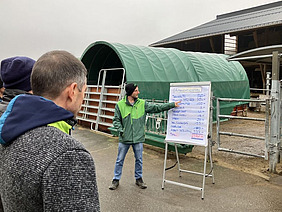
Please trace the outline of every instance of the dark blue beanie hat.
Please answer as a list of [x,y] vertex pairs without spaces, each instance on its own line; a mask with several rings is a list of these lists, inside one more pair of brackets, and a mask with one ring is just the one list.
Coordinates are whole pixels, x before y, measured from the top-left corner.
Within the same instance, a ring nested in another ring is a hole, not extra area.
[[27,57],[11,57],[13,58],[8,58],[1,61],[1,77],[3,82],[6,89],[18,89],[26,91],[30,91],[31,90],[30,77],[35,60],[32,59]]
[[132,83],[128,83],[130,84],[127,84],[125,88],[126,94],[127,96],[131,96],[135,89],[136,89],[137,85]]

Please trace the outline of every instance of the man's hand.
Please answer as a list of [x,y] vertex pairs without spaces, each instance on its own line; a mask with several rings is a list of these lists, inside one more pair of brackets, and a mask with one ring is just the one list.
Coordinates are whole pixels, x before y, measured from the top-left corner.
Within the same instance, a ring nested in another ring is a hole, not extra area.
[[180,105],[178,104],[182,101],[178,101],[176,102],[175,103],[175,107],[179,107]]

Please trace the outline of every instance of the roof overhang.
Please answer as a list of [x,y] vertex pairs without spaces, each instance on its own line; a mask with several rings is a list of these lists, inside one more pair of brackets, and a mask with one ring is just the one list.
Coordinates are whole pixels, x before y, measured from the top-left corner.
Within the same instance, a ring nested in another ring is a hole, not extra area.
[[[281,57],[282,53],[282,45],[272,45],[274,46],[270,46],[262,47],[245,51],[231,56],[226,59],[229,61],[243,61],[254,62],[258,63],[271,64],[272,62],[273,52],[278,52],[279,57]],[[282,65],[281,62],[282,62],[280,59],[280,65]]]
[[282,25],[282,21],[278,22],[273,22],[266,24],[260,24],[253,26],[244,27],[240,28],[236,28],[231,30],[224,30],[216,32],[208,32],[204,34],[201,34],[184,38],[167,41],[161,41],[148,45],[152,47],[157,47],[171,44],[183,42],[192,41],[200,39],[208,39],[217,36],[222,36],[228,34],[236,34],[245,32],[250,31],[254,31],[259,29],[264,28],[275,26],[279,26]]
[[175,43],[189,41],[196,39],[200,39],[204,38],[209,37],[227,34],[233,34],[235,35],[244,31],[250,31],[265,28],[280,26],[282,25],[282,0],[277,2],[271,3],[255,7],[237,11],[217,16],[216,19],[193,28],[177,34],[152,44],[149,46],[162,46]]

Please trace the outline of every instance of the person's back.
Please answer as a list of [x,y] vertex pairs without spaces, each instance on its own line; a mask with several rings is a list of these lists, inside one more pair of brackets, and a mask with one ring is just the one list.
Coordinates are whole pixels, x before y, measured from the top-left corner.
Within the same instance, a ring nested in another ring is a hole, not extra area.
[[[84,79],[83,88],[71,80],[56,79],[58,84],[52,88],[48,89],[51,80],[46,76],[46,83],[42,83],[45,79],[43,76],[46,71],[43,67],[49,66],[40,63],[40,57],[38,64],[35,64],[32,76],[32,86],[35,94],[45,94],[40,96],[36,95],[20,95],[13,99],[8,106],[6,111],[0,119],[0,179],[0,193],[4,211],[100,211],[98,192],[94,162],[90,154],[81,143],[70,136],[68,132],[75,123],[74,116],[80,108],[85,88],[85,83],[86,69],[79,73],[83,65],[73,57],[69,60],[70,55],[59,51],[50,54],[65,61],[60,66],[73,67],[72,72],[78,71],[79,78]],[[69,81],[71,84],[65,88],[64,84]],[[57,91],[60,95],[53,94]],[[61,71],[61,74],[68,69]],[[48,55],[44,57],[50,59]]]
[[[1,167],[5,167],[1,171],[0,175],[1,179],[1,187],[4,188],[2,199],[5,211],[80,211],[81,208],[91,208],[98,207],[97,200],[93,194],[97,193],[97,189],[95,175],[95,169],[91,166],[93,162],[89,156],[89,154],[81,144],[57,129],[50,127],[39,127],[19,137],[9,146],[1,152]],[[79,171],[82,169],[86,169],[94,174],[85,176],[87,178],[81,179]],[[81,197],[81,193],[76,191],[78,189],[84,189],[88,191],[87,196]],[[61,182],[67,180],[69,184],[62,187]],[[80,184],[86,186],[83,188],[79,188]],[[75,169],[76,165],[80,169]],[[33,136],[37,139],[32,139]],[[73,156],[76,157],[74,161]],[[68,198],[69,195],[69,199],[61,199]]]
[[35,62],[33,59],[27,57],[17,56],[18,57],[13,57],[5,59],[1,61],[1,78],[3,82],[3,87],[5,88],[0,106],[0,116],[4,113],[9,102],[16,96],[20,94],[26,94],[30,92],[31,92],[30,77],[32,70],[33,66]]

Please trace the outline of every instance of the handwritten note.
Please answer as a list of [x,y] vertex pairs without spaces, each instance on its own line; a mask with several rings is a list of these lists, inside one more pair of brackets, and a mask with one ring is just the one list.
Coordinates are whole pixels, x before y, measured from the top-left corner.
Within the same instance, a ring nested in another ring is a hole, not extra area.
[[209,111],[210,103],[210,82],[200,82],[198,83],[171,83],[170,92],[170,96],[169,101],[172,102],[181,101],[180,106],[169,111],[168,114],[167,131],[166,140],[173,142],[197,145],[207,146],[208,140]]

